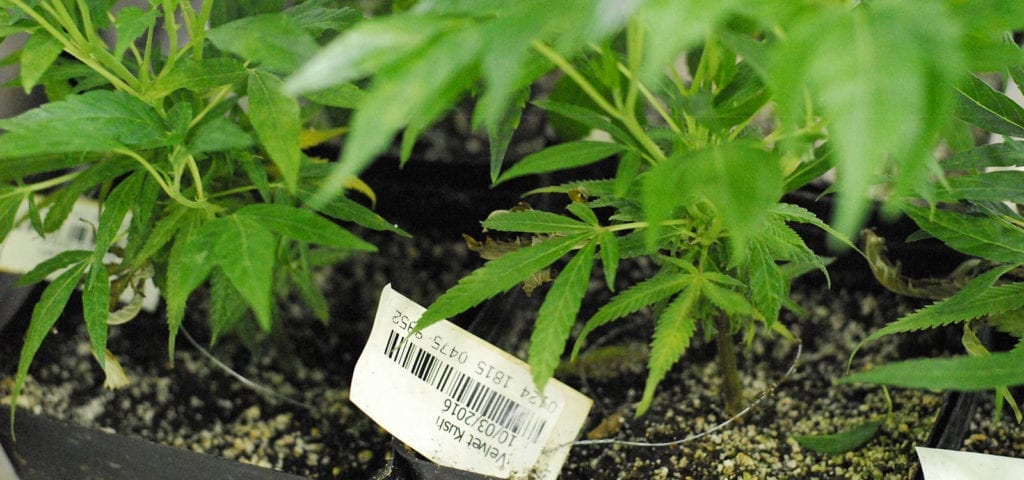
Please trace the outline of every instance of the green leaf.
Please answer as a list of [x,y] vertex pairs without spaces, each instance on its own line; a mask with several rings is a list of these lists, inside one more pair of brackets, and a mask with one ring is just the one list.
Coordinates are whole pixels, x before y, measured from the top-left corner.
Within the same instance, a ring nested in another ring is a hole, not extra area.
[[556,233],[591,231],[593,227],[577,220],[557,214],[535,210],[528,210],[524,211],[513,211],[494,214],[482,222],[484,229],[510,232],[543,233],[551,234]]
[[353,222],[364,227],[380,231],[389,231],[404,237],[411,238],[410,234],[397,226],[389,222],[368,208],[345,196],[337,196],[322,205],[314,201],[314,192],[300,187],[296,194],[307,207],[313,208],[323,214],[339,220]]
[[[25,335],[11,396],[11,405],[17,405],[17,401],[26,379],[30,365],[43,341],[63,312],[69,299],[79,282],[88,264],[84,261],[75,265],[57,277],[43,292],[33,310],[32,317],[27,331]],[[12,426],[14,422],[15,408],[10,408]]]
[[997,91],[975,76],[970,74],[955,88],[959,94],[959,107],[956,111],[957,118],[990,132],[1006,135],[1020,137],[1024,136],[1024,109],[1013,100],[1002,93]]
[[615,124],[608,120],[604,114],[594,109],[568,103],[549,100],[533,102],[538,106],[549,112],[549,118],[566,118],[573,122],[577,122],[592,130],[607,132],[617,143],[629,145],[634,141],[633,137]]
[[209,313],[211,333],[210,343],[214,344],[222,334],[232,331],[242,319],[246,318],[247,308],[246,301],[223,272],[216,269],[210,276],[210,309]]
[[568,263],[553,282],[538,312],[536,321],[531,337],[528,357],[534,383],[541,391],[558,366],[587,289],[594,260],[596,242],[591,241],[584,246]]
[[587,336],[596,329],[610,322],[638,311],[647,306],[663,300],[677,293],[693,283],[693,277],[688,274],[681,274],[676,271],[663,269],[655,276],[637,284],[618,294],[596,312],[586,323],[583,329],[577,338],[572,353],[572,358],[576,358]]
[[127,158],[115,158],[93,164],[87,168],[80,169],[75,178],[46,199],[51,204],[43,224],[43,231],[48,233],[58,230],[73,210],[75,205],[85,193],[101,184],[111,181],[125,174],[138,165],[134,161]]
[[158,220],[154,224],[150,233],[145,242],[140,249],[133,260],[132,268],[140,268],[145,262],[150,260],[171,241],[183,226],[189,219],[190,209],[186,207],[176,207]]
[[732,129],[745,124],[762,108],[769,99],[769,93],[761,76],[749,62],[744,61],[736,64],[736,72],[727,85],[715,94],[712,103],[714,116],[703,121],[713,128],[727,133]]
[[298,103],[295,99],[284,95],[281,91],[281,80],[271,73],[255,70],[249,75],[248,90],[250,104],[249,117],[260,141],[270,158],[279,169],[290,191],[294,192],[297,185],[298,175],[301,164],[301,153],[299,141],[301,129]]
[[601,258],[605,280],[609,291],[615,291],[615,281],[620,258],[620,250],[619,241],[615,234],[609,231],[602,231],[599,235],[600,250],[599,251]]
[[932,210],[904,204],[901,208],[923,229],[949,246],[962,252],[1002,263],[1018,263],[1024,259],[1024,231],[1019,226],[995,217],[964,214],[941,209]]
[[564,170],[588,165],[625,151],[627,147],[614,143],[587,141],[576,141],[552,146],[524,158],[502,173],[494,183],[496,185],[520,176]]
[[171,349],[175,334],[183,316],[185,303],[190,293],[206,280],[215,266],[219,267],[242,296],[253,311],[261,327],[265,330],[271,329],[271,291],[277,241],[273,234],[250,217],[243,215],[232,215],[211,221],[194,230],[189,224],[177,236],[168,261],[167,281],[164,288],[168,309],[168,321],[171,327]]
[[276,72],[284,74],[292,72],[315,54],[319,46],[295,19],[283,13],[250,16],[222,25],[207,31],[206,36],[219,49],[236,54],[246,60],[258,63]]
[[141,187],[147,176],[146,172],[137,172],[118,184],[103,202],[103,209],[100,215],[96,234],[95,245],[97,255],[101,257],[113,243],[116,236],[121,229],[125,216],[135,203],[139,201],[141,193]]
[[772,62],[774,88],[783,121],[793,123],[806,117],[804,90],[794,86],[806,83],[828,122],[829,140],[836,157],[839,199],[833,223],[838,231],[852,237],[868,212],[870,186],[879,181],[879,175],[894,168],[900,172],[896,186],[898,192],[913,192],[929,180],[932,149],[953,108],[953,98],[948,88],[958,77],[964,56],[955,19],[939,2],[910,3],[894,0],[871,2],[870,8],[849,8],[845,5],[822,11],[812,20],[801,23],[778,48]]
[[199,218],[194,210],[189,209],[175,237],[168,256],[166,279],[162,286],[163,296],[167,306],[167,321],[169,329],[168,352],[169,360],[173,365],[176,336],[184,316],[186,304],[190,294],[204,282],[214,267],[214,246],[218,239],[211,235],[197,235],[200,228]]
[[271,231],[298,241],[349,249],[368,251],[376,251],[376,247],[368,243],[330,221],[309,210],[284,205],[272,204],[253,204],[242,208],[235,213],[236,216],[250,219],[265,228]]
[[784,299],[788,295],[789,283],[778,266],[775,258],[762,242],[753,242],[748,256],[747,273],[752,304],[764,318],[767,326],[773,326],[778,319]]
[[0,120],[0,128],[8,130],[0,138],[0,158],[9,158],[71,153],[108,151],[125,145],[140,149],[154,148],[163,145],[166,128],[158,114],[148,105],[129,94],[117,91],[97,90],[78,95],[68,96],[65,100],[49,103],[13,118]]
[[[0,155],[0,181],[8,181],[21,179],[39,173],[56,171],[79,166],[87,162],[79,156],[67,156],[63,155],[57,156],[21,157],[7,157]],[[0,135],[0,148],[3,148],[6,136]]]
[[314,277],[310,271],[306,269],[289,269],[289,278],[303,302],[309,307],[315,317],[325,325],[329,324],[330,316],[330,308],[327,300],[324,294],[316,284]]
[[939,189],[938,198],[945,201],[968,200],[978,202],[983,201],[1024,203],[1024,192],[1021,188],[1024,183],[1024,171],[995,171],[987,173],[960,175],[955,175],[947,178],[948,190]]
[[109,317],[110,289],[109,276],[102,255],[93,255],[89,271],[85,276],[82,299],[84,317],[93,352],[101,367],[105,365],[108,328],[107,323]]
[[643,395],[637,407],[637,416],[643,415],[651,404],[657,386],[671,368],[688,348],[696,328],[697,318],[693,313],[701,293],[702,285],[692,284],[676,297],[662,313],[657,320],[648,363],[649,372]]
[[253,218],[243,215],[235,215],[208,222],[196,235],[213,237],[212,255],[214,260],[252,309],[263,331],[270,331],[272,324],[272,287],[277,241],[271,233]]
[[21,50],[20,60],[21,58],[20,72],[21,84],[26,94],[30,93],[33,87],[37,85],[43,75],[57,59],[63,50],[63,45],[46,31],[38,30],[29,36]]
[[299,3],[287,9],[283,12],[294,20],[297,24],[311,36],[316,37],[326,31],[332,30],[343,31],[363,18],[362,14],[358,9],[347,7],[334,8],[335,1],[329,0],[312,0]]
[[717,285],[712,282],[703,282],[701,286],[701,294],[712,304],[718,308],[727,315],[732,316],[743,316],[750,317],[758,315],[752,305],[744,296],[737,292]]
[[793,439],[804,448],[820,453],[834,455],[842,454],[856,449],[876,436],[883,422],[879,421],[867,421],[845,431],[827,435],[793,435]]
[[1012,141],[986,145],[959,152],[943,160],[940,164],[945,170],[983,169],[989,167],[1011,167],[1024,165],[1024,142]]
[[828,274],[823,259],[814,253],[804,242],[803,238],[798,234],[778,215],[770,215],[765,227],[753,240],[751,244],[757,243],[766,248],[767,254],[771,257],[773,262],[793,262],[814,265],[828,278]]
[[[513,103],[506,108],[504,113],[493,121],[482,120],[489,140],[490,162],[490,178],[492,182],[496,181],[500,173],[508,147],[516,130],[519,126],[525,105],[530,95],[530,88],[522,88],[514,98]],[[474,123],[481,114],[477,109],[474,113]],[[478,103],[478,107],[483,103]]]
[[272,201],[271,187],[266,166],[264,164],[263,159],[248,152],[237,152],[236,157],[241,169],[259,194],[261,199],[265,202]]
[[149,93],[153,98],[161,98],[181,88],[196,92],[207,92],[222,86],[234,84],[246,80],[246,70],[242,63],[232,58],[209,58],[198,60],[186,58],[174,64],[170,71],[157,78]]
[[85,250],[66,250],[40,263],[19,278],[16,285],[23,286],[33,284],[43,280],[55,272],[71,265],[80,263],[92,256],[93,252]]
[[995,281],[1018,265],[1005,265],[993,269],[973,279],[962,289],[953,296],[929,305],[899,319],[874,332],[860,343],[851,356],[862,346],[888,335],[941,327],[954,323],[965,322],[988,315],[1010,311],[1024,305],[1024,283],[1016,283],[994,286]]
[[16,215],[19,208],[25,197],[25,194],[19,195],[11,195],[11,190],[4,188],[0,188],[0,239],[5,239],[13,228],[17,219]]
[[229,119],[222,117],[216,117],[201,124],[195,131],[188,143],[188,148],[193,155],[198,155],[202,153],[238,150],[246,149],[253,144],[253,139],[240,127]]
[[364,91],[356,85],[350,83],[335,86],[322,90],[305,93],[303,96],[316,103],[327,106],[352,109],[357,107],[364,97]]
[[281,12],[285,7],[285,0],[244,0],[246,1],[226,2],[215,2],[211,8],[210,22],[212,26],[217,26],[238,19],[260,14],[267,14]]
[[644,35],[644,55],[642,73],[644,79],[653,79],[662,74],[666,65],[670,65],[680,52],[706,40],[712,30],[726,15],[733,7],[734,1],[708,0],[652,0],[644,3],[638,14],[647,30]]
[[134,264],[137,260],[138,252],[145,244],[152,231],[155,222],[154,217],[159,205],[159,198],[163,191],[156,180],[152,176],[143,175],[141,190],[132,209],[131,221],[125,233],[129,240],[122,253],[123,263],[128,264]]
[[412,124],[413,130],[427,126],[426,122],[432,120],[452,106],[457,98],[472,85],[470,72],[475,68],[475,60],[480,48],[479,34],[474,30],[455,30],[442,36],[417,55],[378,73],[374,78],[373,85],[364,97],[351,122],[352,129],[338,165],[321,187],[318,197],[327,198],[336,194],[344,180],[350,176],[357,175],[380,153],[390,145],[396,133],[405,126]]
[[628,151],[621,156],[616,170],[614,184],[614,196],[619,197],[625,197],[633,186],[637,183],[636,180],[640,172],[642,164],[642,158],[634,151]]
[[599,220],[592,208],[584,203],[574,201],[566,207],[572,214],[589,225],[596,227],[600,226]]
[[834,229],[820,219],[813,213],[797,205],[779,202],[771,208],[772,213],[789,222],[794,222],[812,225],[824,231],[830,235],[830,238],[841,243],[845,246],[857,251],[857,246],[843,233]]
[[81,192],[69,186],[46,200],[51,201],[42,225],[42,231],[45,233],[51,233],[57,231],[70,215],[74,208],[75,204],[80,198]]
[[591,233],[581,233],[552,239],[509,253],[487,263],[459,281],[456,285],[444,293],[430,306],[417,323],[417,329],[422,329],[442,319],[450,318],[498,294],[508,290],[553,263],[589,237]]
[[819,178],[835,166],[835,158],[828,143],[814,150],[813,157],[802,163],[785,177],[783,191],[786,193],[792,192],[803,187],[812,181]]
[[115,58],[120,58],[123,54],[135,40],[147,32],[147,30],[155,25],[158,14],[158,10],[154,8],[146,11],[134,6],[126,6],[118,11],[115,19],[116,39],[115,45],[113,53]]
[[45,231],[41,217],[41,212],[35,195],[30,195],[26,197],[28,205],[28,216],[32,227],[38,234],[43,235]]
[[426,15],[402,15],[376,18],[371,21],[361,22],[338,37],[318,52],[286,81],[285,91],[292,95],[319,90],[361,79],[387,66],[399,63],[426,45],[438,35],[461,24],[463,20],[442,18]]
[[735,252],[740,252],[747,239],[763,227],[766,216],[782,195],[782,174],[778,159],[773,155],[750,144],[742,143],[730,143],[699,151],[674,155],[648,172],[643,181],[643,206],[646,220],[653,226],[646,231],[649,246],[659,233],[657,225],[672,218],[675,209],[692,201],[692,195],[699,195],[711,201],[727,230]]
[[80,5],[84,5],[84,9],[87,9],[92,19],[92,23],[97,30],[105,30],[109,25],[109,14],[114,2],[107,0],[84,0]]
[[935,359],[917,359],[888,364],[841,378],[837,383],[844,384],[857,383],[886,385],[910,388],[968,391],[993,389],[1024,384],[1024,351],[994,353],[986,356],[965,356]]

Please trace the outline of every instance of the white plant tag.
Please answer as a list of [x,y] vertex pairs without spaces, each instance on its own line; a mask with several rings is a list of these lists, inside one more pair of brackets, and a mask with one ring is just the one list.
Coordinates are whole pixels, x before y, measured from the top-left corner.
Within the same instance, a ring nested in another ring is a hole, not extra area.
[[956,451],[920,447],[916,447],[925,480],[1016,480],[1024,478],[1024,459]]
[[350,392],[351,401],[390,433],[427,458],[439,464],[494,477],[556,479],[592,404],[593,400],[553,378],[541,393],[535,389],[527,364],[448,321],[441,321],[408,338],[425,308],[399,294],[387,284],[382,293],[371,334],[355,367]]
[[[99,207],[96,202],[84,198],[76,201],[68,218],[58,230],[44,237],[39,236],[28,222],[23,222],[13,229],[0,245],[0,271],[15,274],[25,274],[44,261],[62,252],[72,250],[93,250],[95,246],[95,234],[94,229],[99,220]],[[143,308],[151,312],[157,310],[160,292],[148,278],[145,282]],[[18,209],[17,218],[23,217],[28,211],[28,204],[26,200]],[[129,303],[135,293],[127,289],[121,299],[125,303]],[[53,280],[61,272],[56,272],[46,279]],[[117,259],[113,255],[109,255],[110,260]],[[125,219],[126,226],[130,216]]]

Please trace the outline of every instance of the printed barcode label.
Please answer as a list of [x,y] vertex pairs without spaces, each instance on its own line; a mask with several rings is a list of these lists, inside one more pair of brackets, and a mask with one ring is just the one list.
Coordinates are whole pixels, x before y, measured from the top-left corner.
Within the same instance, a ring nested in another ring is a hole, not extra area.
[[[44,261],[60,253],[71,250],[93,250],[95,246],[95,227],[98,223],[99,215],[99,207],[97,203],[84,197],[76,201],[69,216],[58,230],[41,238],[27,220],[17,225],[0,244],[0,272],[19,274],[27,273]],[[155,311],[158,305],[159,292],[150,279],[145,285],[143,308],[149,311]],[[27,200],[19,208],[15,218],[23,218],[29,209]],[[127,290],[121,300],[126,303],[130,302],[135,293]],[[55,278],[61,272],[55,272],[48,279]],[[107,260],[113,261],[117,258],[110,254]],[[47,209],[42,209],[41,213],[45,215]]]
[[383,353],[418,378],[426,382],[451,399],[491,420],[514,435],[521,436],[536,444],[546,423],[544,419],[532,413],[530,409],[475,380],[468,374],[456,371],[455,367],[439,361],[437,357],[411,342],[403,343],[405,338],[391,330]]
[[426,457],[440,464],[497,477],[555,479],[568,453],[568,445],[577,435],[591,405],[590,399],[558,381],[551,380],[542,393],[535,388],[526,364],[447,321],[440,322],[410,336],[416,322],[425,309],[394,291],[389,285],[383,290],[373,329],[353,374],[350,397],[356,405],[395,436]]

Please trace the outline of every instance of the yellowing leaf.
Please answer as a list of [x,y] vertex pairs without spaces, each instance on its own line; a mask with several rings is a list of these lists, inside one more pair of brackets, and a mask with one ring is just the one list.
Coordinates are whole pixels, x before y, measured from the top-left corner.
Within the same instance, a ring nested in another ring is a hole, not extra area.
[[348,131],[348,127],[343,126],[325,130],[305,129],[301,131],[299,139],[300,148],[304,149],[319,145],[328,140],[344,134]]
[[112,390],[122,388],[130,384],[130,382],[122,367],[114,355],[107,349],[105,349],[104,359],[101,361],[94,351],[93,356],[100,362],[103,367],[105,375],[104,388]]
[[343,186],[345,189],[354,190],[361,193],[369,199],[370,199],[372,207],[376,205],[377,199],[376,195],[372,188],[358,177],[352,176],[347,179],[343,182]]

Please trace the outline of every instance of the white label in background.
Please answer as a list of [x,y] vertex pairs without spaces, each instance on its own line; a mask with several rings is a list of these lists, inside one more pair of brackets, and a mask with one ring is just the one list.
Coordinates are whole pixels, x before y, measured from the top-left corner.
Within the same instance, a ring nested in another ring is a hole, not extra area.
[[920,447],[916,447],[925,480],[1018,480],[1024,478],[1024,459],[965,452]]
[[388,285],[383,290],[370,337],[355,367],[350,394],[352,402],[393,435],[427,458],[442,465],[497,477],[555,479],[592,405],[592,400],[553,378],[541,394],[534,386],[527,364],[453,324],[444,320],[408,337],[425,308],[397,293]]
[[[99,220],[99,207],[96,202],[84,198],[76,201],[68,218],[60,228],[44,237],[39,236],[27,221],[16,226],[0,244],[0,272],[19,274],[27,273],[44,261],[62,252],[72,250],[87,250],[91,251],[95,249],[95,228]],[[143,308],[149,311],[156,311],[159,299],[159,291],[148,278],[145,283]],[[16,218],[21,218],[28,213],[28,204],[26,200],[19,208]],[[131,290],[126,290],[120,299],[126,303],[130,302],[134,294]],[[55,272],[46,279],[53,280],[61,272]],[[105,260],[114,261],[118,259],[111,254]],[[125,219],[125,226],[129,223],[130,216]]]

